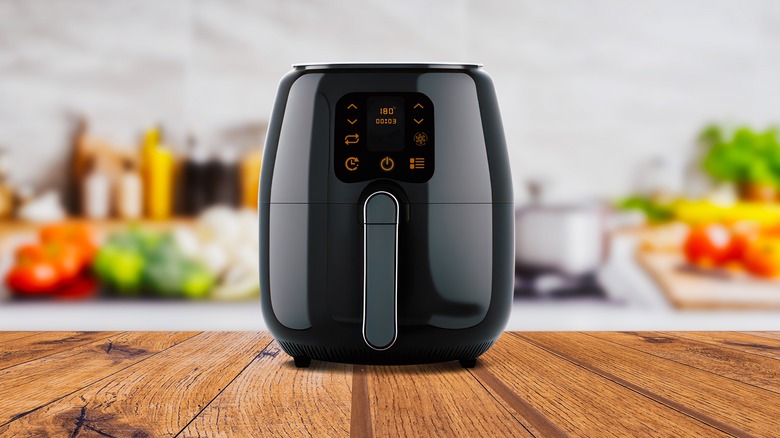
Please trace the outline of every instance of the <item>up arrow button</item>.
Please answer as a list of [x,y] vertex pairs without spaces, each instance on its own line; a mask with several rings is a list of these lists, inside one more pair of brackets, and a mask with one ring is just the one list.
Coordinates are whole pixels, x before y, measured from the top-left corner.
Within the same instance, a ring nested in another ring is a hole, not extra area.
[[422,104],[418,103],[415,105],[414,105],[413,109],[422,109],[425,107]]

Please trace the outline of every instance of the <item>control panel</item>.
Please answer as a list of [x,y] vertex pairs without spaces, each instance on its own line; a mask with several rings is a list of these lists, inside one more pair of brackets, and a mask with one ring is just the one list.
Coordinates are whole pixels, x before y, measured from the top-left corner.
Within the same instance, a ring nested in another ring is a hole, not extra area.
[[434,173],[434,109],[431,100],[422,93],[410,92],[393,93],[348,93],[337,102],[335,113],[334,163],[336,176],[343,182],[357,182],[381,178],[420,183],[428,181]]

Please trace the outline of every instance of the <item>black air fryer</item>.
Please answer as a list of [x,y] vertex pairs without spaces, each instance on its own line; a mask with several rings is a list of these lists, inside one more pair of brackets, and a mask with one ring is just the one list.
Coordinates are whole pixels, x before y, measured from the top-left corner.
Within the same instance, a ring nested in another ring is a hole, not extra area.
[[296,366],[308,366],[311,359],[362,364],[408,364],[459,360],[467,368],[496,341],[509,319],[513,290],[514,240],[512,184],[502,124],[492,80],[480,65],[466,64],[299,64],[281,80],[267,135],[260,188],[260,245],[261,301],[266,324],[284,351],[294,357]]

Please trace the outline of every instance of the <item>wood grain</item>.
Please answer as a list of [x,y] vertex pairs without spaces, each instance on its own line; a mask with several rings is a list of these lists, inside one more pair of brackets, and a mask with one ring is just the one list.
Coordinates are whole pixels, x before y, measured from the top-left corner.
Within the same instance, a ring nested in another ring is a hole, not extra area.
[[759,436],[772,436],[777,430],[776,420],[780,417],[780,395],[704,371],[692,368],[627,347],[580,333],[568,333],[565,337],[554,333],[524,333],[519,335],[552,352],[595,373],[628,387],[677,410],[736,436],[745,436],[745,432]]
[[722,432],[657,402],[552,354],[528,342],[513,336],[505,336],[481,359],[484,366],[489,367],[493,374],[499,376],[510,389],[568,434],[583,436],[603,436],[606,432],[615,431],[624,436],[727,436]]
[[780,392],[780,363],[775,359],[765,357],[732,349],[722,348],[718,346],[682,338],[671,333],[649,332],[595,332],[593,336],[604,339],[686,365],[746,383],[775,392]]
[[497,404],[493,396],[467,371],[456,362],[442,364],[395,367],[368,367],[368,385],[371,396],[370,413],[375,436],[468,436],[477,430],[488,431],[495,436],[532,436],[508,410]]
[[193,336],[195,333],[151,333],[138,332],[109,335],[109,337],[5,369],[0,372],[0,425],[25,415],[36,409],[153,355],[158,352]]
[[739,332],[742,333],[747,334],[749,335],[761,337],[773,339],[780,339],[780,332],[760,332],[751,331],[747,332]]
[[281,437],[322,436],[345,437],[350,434],[350,396],[352,388],[352,366],[314,361],[308,369],[295,369],[290,357],[283,353],[275,341],[259,354],[234,381],[182,432],[181,437],[245,437],[258,436]]
[[96,339],[77,345],[54,341],[98,333],[7,333],[0,351],[14,351],[15,359],[24,354],[24,345],[35,351],[25,361],[0,370],[0,436],[141,437],[313,436],[358,437],[385,436],[651,436],[779,436],[780,398],[774,387],[780,367],[780,333],[683,332],[677,333],[506,333],[472,370],[461,369],[457,363],[393,367],[355,366],[314,361],[309,369],[297,369],[267,333],[104,333],[106,339]]
[[263,333],[214,333],[196,335],[115,374],[111,378],[96,382],[7,425],[6,434],[32,434],[38,436],[98,436],[116,436],[149,437],[174,436],[184,429],[270,342],[270,335]]
[[527,430],[535,436],[541,436],[547,438],[563,438],[568,436],[564,431],[553,423],[527,402],[516,394],[500,380],[496,377],[484,366],[477,366],[470,371],[482,384],[502,400],[508,406],[514,411],[515,415]]
[[370,438],[374,437],[370,409],[370,395],[368,385],[368,367],[364,365],[353,365],[352,393],[350,427],[350,438]]
[[22,338],[30,336],[37,334],[36,332],[20,331],[11,331],[7,332],[0,332],[0,343]]
[[780,359],[780,339],[764,338],[743,333],[729,332],[674,332],[675,336],[691,340],[719,346],[724,348],[733,349],[762,356],[778,359]]
[[107,338],[117,333],[105,332],[44,332],[16,339],[12,342],[0,345],[0,370],[48,355],[68,350],[81,345]]

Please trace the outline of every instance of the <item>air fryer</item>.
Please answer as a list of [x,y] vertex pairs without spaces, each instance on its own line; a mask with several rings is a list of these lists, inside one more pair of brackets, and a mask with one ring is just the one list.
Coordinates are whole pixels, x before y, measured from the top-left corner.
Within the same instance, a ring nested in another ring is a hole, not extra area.
[[301,367],[308,366],[311,359],[362,364],[411,364],[458,360],[467,368],[496,342],[509,318],[513,293],[514,241],[512,184],[502,124],[492,80],[479,64],[305,64],[295,66],[280,82],[266,140],[260,190],[260,248],[261,300],[265,323],[283,350]]

